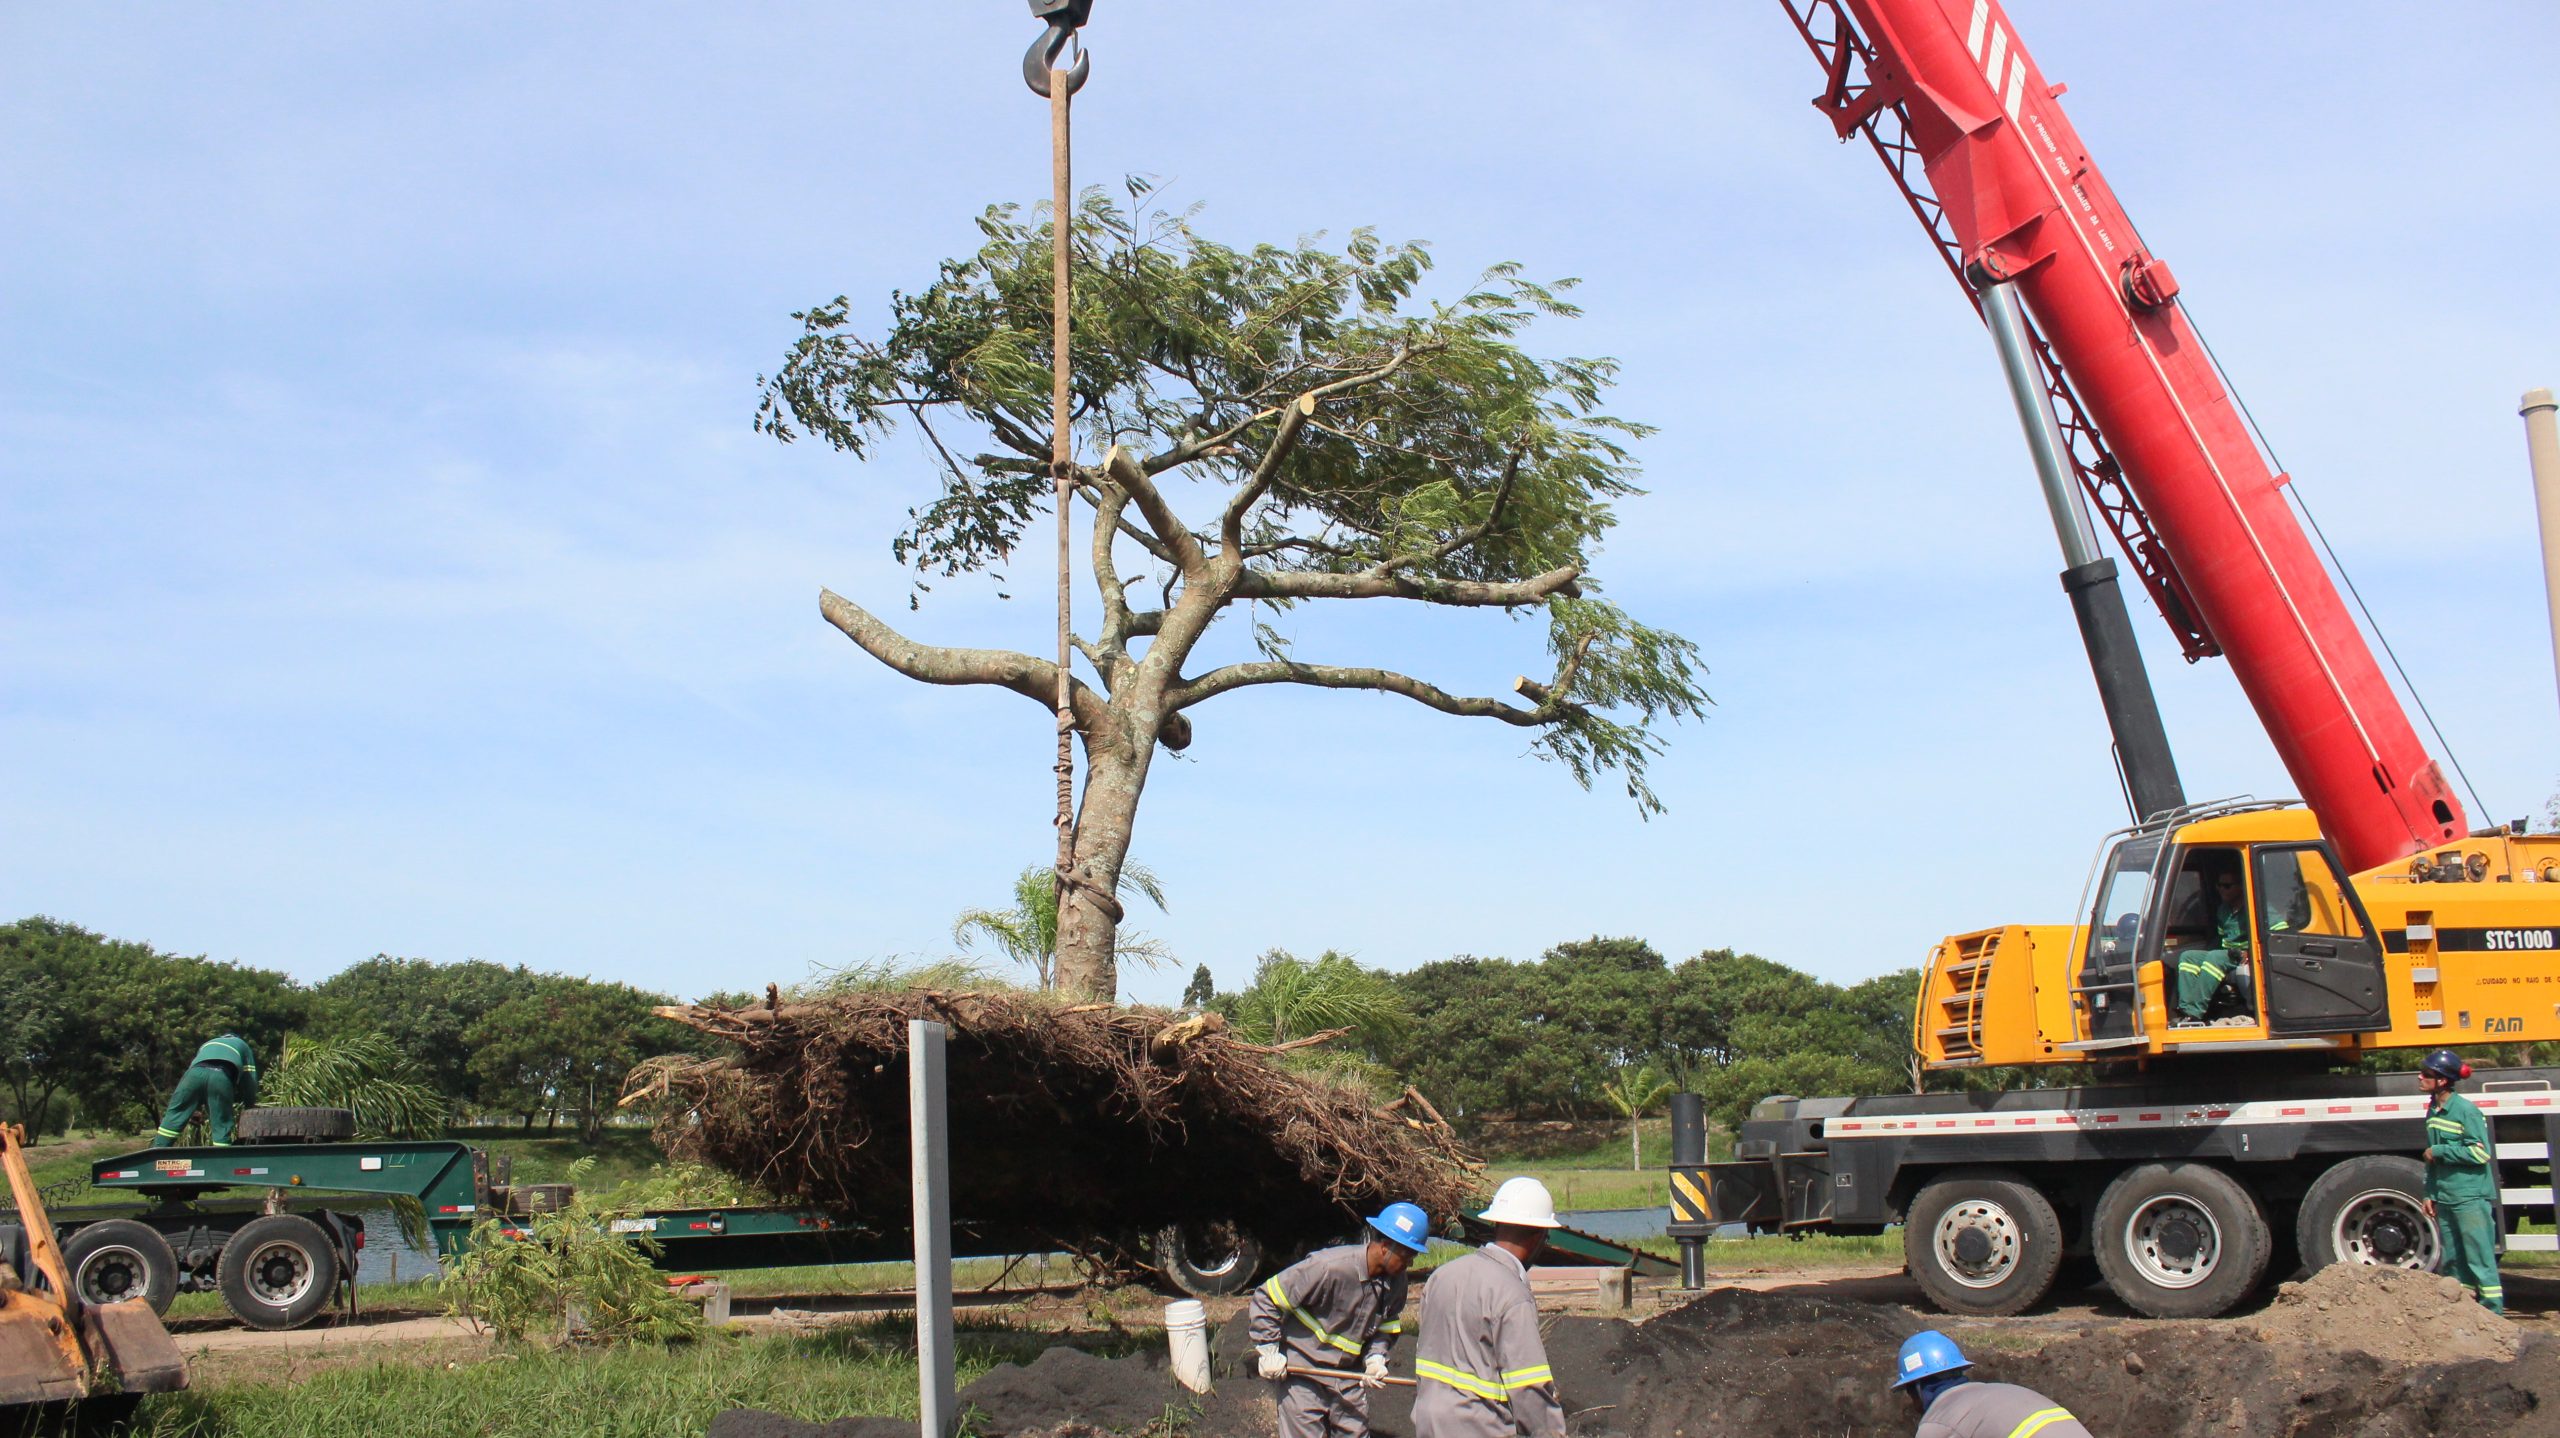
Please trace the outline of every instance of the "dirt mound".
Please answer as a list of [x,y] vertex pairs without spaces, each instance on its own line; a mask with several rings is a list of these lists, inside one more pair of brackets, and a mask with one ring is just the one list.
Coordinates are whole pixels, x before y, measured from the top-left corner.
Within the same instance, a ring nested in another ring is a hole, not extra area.
[[2322,1269],[2303,1282],[2285,1284],[2254,1326],[2265,1340],[2351,1348],[2387,1360],[2412,1363],[2440,1363],[2515,1357],[2520,1341],[2518,1330],[2506,1320],[2484,1309],[2452,1278],[2401,1268],[2339,1264]]
[[1228,1222],[1281,1251],[1335,1239],[1378,1203],[1405,1198],[1445,1217],[1474,1194],[1476,1171],[1446,1124],[1413,1092],[1380,1108],[1360,1092],[1288,1067],[1278,1051],[1233,1038],[1218,1018],[1059,1001],[1049,995],[904,989],[851,992],[816,1001],[732,1010],[673,1005],[660,1013],[737,1047],[733,1058],[654,1060],[634,1073],[625,1098],[657,1109],[661,1142],[679,1156],[705,1160],[789,1198],[903,1227],[909,1203],[907,1024],[925,1018],[947,1025],[951,1117],[955,1219],[1085,1253],[1178,1223],[1204,1229]]
[[[2123,1322],[2055,1335],[2021,1323],[1957,1324],[1896,1307],[1724,1290],[1644,1322],[1566,1316],[1542,1325],[1573,1438],[1900,1438],[1915,1427],[1906,1402],[1888,1388],[1895,1347],[1923,1326],[1946,1325],[1975,1361],[1976,1378],[2031,1386],[2084,1418],[2095,1432],[2156,1438],[2560,1438],[2560,1369],[2560,1340],[2534,1334],[2511,1346],[2512,1358],[2466,1356],[2486,1338],[2458,1333],[2459,1317],[2390,1318],[2283,1300],[2260,1322]],[[1199,1438],[1268,1438],[1277,1426],[1271,1387],[1252,1378],[1242,1318],[1223,1324],[1212,1345],[1216,1394],[1196,1400],[1172,1383],[1161,1354],[1111,1360],[1057,1348],[1029,1366],[1000,1368],[963,1392],[989,1438],[1074,1438],[1099,1432],[1136,1433],[1160,1422]],[[2348,1345],[2346,1327],[2382,1323],[2410,1330],[2412,1358],[2392,1358]],[[1372,1397],[1372,1426],[1380,1435],[1410,1436],[1412,1390],[1395,1388]],[[802,1427],[713,1428],[713,1438],[887,1438],[886,1431]],[[2347,1292],[2363,1301],[2400,1284],[2388,1280]],[[2442,1341],[2429,1342],[2435,1324],[2449,1325]],[[2323,1293],[2335,1280],[2297,1286]],[[1409,1344],[1395,1366],[1410,1372]]]

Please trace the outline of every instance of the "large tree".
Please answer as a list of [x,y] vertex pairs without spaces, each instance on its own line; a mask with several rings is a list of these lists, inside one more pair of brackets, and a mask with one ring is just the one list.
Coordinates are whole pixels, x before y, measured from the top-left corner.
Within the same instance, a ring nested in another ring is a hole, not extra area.
[[[1146,206],[1145,185],[1132,183],[1133,210],[1088,193],[1074,223],[1073,414],[1083,458],[1069,475],[1099,603],[1078,635],[1070,707],[1087,768],[1061,925],[1059,987],[1105,999],[1115,993],[1116,890],[1155,749],[1188,744],[1191,709],[1223,693],[1276,684],[1397,694],[1441,713],[1517,726],[1582,782],[1613,770],[1642,810],[1660,807],[1645,778],[1659,723],[1702,712],[1695,647],[1601,600],[1588,569],[1620,499],[1639,493],[1626,441],[1646,431],[1600,409],[1611,361],[1533,356],[1519,341],[1534,320],[1575,314],[1559,292],[1504,264],[1445,298],[1426,297],[1427,250],[1356,230],[1345,243],[1227,247]],[[805,330],[764,388],[757,427],[785,441],[811,433],[858,458],[902,422],[917,425],[939,467],[939,494],[917,507],[892,552],[927,577],[991,571],[1011,560],[1050,505],[1050,228],[1001,205],[980,219],[986,242],[919,293],[893,295],[885,336],[864,338],[844,297],[797,315]],[[1394,668],[1300,657],[1255,611],[1330,600],[1374,600],[1545,615],[1546,677],[1517,679],[1512,697],[1464,694]],[[1056,664],[1028,653],[923,644],[834,592],[821,592],[822,614],[871,656],[910,680],[1008,689],[1046,707],[1056,702]],[[1233,616],[1249,625],[1256,656],[1195,671],[1191,663],[1214,624]]]

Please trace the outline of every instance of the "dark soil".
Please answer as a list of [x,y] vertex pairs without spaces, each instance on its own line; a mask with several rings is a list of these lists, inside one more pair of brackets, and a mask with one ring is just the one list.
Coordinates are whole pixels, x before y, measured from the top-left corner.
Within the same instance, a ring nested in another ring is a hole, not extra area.
[[[2148,1438],[2560,1438],[2560,1340],[2528,1330],[2514,1359],[2399,1363],[2363,1351],[2264,1331],[2249,1322],[2122,1322],[2032,1343],[2031,1330],[1994,1323],[1955,1325],[1894,1306],[1722,1290],[1643,1323],[1573,1316],[1546,1323],[1546,1343],[1576,1438],[1903,1438],[1916,1424],[1906,1402],[1887,1388],[1895,1347],[1919,1328],[1943,1322],[1976,1361],[1976,1377],[2034,1388],[2068,1407],[2100,1435]],[[1173,1384],[1161,1354],[1112,1360],[1055,1348],[1029,1366],[999,1368],[962,1393],[989,1438],[1029,1438],[1181,1428],[1201,1438],[1269,1438],[1277,1429],[1270,1387],[1252,1378],[1241,1318],[1223,1326],[1212,1347],[1216,1394],[1197,1399]],[[711,1438],[888,1438],[885,1429],[714,1426]],[[1411,1389],[1389,1388],[1372,1397],[1372,1426],[1381,1435],[1410,1435]],[[1410,1350],[1395,1365],[1410,1372]]]

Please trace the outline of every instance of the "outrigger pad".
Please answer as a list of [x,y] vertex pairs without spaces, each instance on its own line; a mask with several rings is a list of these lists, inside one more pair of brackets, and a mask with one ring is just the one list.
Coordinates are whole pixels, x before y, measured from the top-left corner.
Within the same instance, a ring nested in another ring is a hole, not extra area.
[[84,1306],[81,1319],[84,1339],[95,1363],[114,1375],[118,1390],[127,1393],[170,1392],[187,1386],[185,1360],[158,1316],[144,1299],[130,1299],[111,1304]]

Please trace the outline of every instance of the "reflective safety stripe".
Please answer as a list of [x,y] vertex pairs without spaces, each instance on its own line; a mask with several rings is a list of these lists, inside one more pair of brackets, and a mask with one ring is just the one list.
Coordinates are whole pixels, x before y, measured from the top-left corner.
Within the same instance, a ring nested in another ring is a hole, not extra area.
[[1506,1372],[1502,1375],[1502,1383],[1507,1388],[1518,1388],[1534,1386],[1552,1381],[1553,1377],[1550,1365],[1542,1364]]
[[1382,1322],[1379,1326],[1379,1332],[1387,1334],[1400,1335],[1404,1330],[1404,1325],[1400,1319],[1390,1319]]
[[174,1138],[180,1135],[180,1130],[161,1127],[155,1130],[157,1136]]
[[1417,1376],[1438,1381],[1480,1398],[1495,1402],[1507,1401],[1508,1391],[1499,1384],[1430,1360],[1418,1360],[1416,1367]]
[[2011,1430],[2007,1438],[2029,1438],[2055,1423],[2073,1421],[2073,1416],[2066,1409],[2056,1406],[2031,1414]]
[[1264,1292],[1282,1311],[1300,1322],[1322,1343],[1339,1351],[1356,1356],[1361,1353],[1360,1345],[1352,1340],[1332,1333],[1311,1316],[1300,1309],[1287,1298],[1279,1277],[1276,1275],[1264,1284]]

